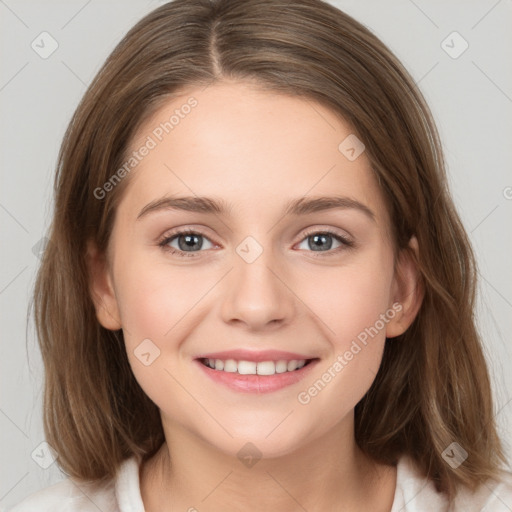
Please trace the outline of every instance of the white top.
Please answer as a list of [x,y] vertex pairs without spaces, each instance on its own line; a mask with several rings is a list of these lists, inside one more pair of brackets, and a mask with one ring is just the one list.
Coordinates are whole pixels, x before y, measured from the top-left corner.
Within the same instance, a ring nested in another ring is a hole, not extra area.
[[[140,459],[133,457],[124,461],[115,480],[102,487],[92,484],[78,484],[69,478],[31,494],[8,512],[99,512],[144,512],[139,483],[139,469]],[[443,496],[436,492],[433,482],[421,476],[413,462],[407,455],[399,460],[397,468],[397,483],[391,512],[448,512],[447,504]],[[450,512],[512,512],[512,473],[507,473],[500,482],[489,482],[484,485],[474,494],[464,491],[459,493],[456,499],[455,506]]]

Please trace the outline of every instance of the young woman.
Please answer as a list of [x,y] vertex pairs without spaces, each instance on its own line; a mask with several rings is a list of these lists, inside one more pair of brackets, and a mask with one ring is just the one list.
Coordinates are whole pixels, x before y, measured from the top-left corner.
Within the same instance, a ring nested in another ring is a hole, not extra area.
[[264,511],[329,510],[386,512],[512,510],[512,482],[495,425],[488,371],[474,321],[475,269],[472,251],[447,189],[441,146],[429,109],[409,74],[381,41],[349,16],[320,0],[176,0],[151,12],[126,35],[97,75],[75,113],[63,142],[56,179],[54,220],[35,290],[35,315],[45,368],[45,432],[68,479],[30,496],[13,511]]

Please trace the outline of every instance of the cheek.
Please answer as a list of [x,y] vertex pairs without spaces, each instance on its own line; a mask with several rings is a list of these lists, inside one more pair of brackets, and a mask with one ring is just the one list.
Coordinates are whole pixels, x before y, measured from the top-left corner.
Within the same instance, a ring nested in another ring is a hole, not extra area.
[[172,403],[175,408],[190,406],[188,397],[168,373],[174,374],[180,368],[182,355],[180,351],[182,340],[186,340],[191,328],[191,321],[196,325],[203,302],[199,300],[216,281],[211,272],[194,271],[190,269],[171,267],[165,264],[149,264],[142,258],[133,257],[129,261],[119,262],[117,269],[117,285],[116,292],[121,318],[126,349],[130,364],[137,380],[145,392],[161,409],[170,405],[169,396],[173,396]]
[[117,281],[119,285],[116,291],[123,327],[127,333],[131,344],[139,342],[146,338],[171,341],[179,324],[192,309],[201,308],[200,300],[207,290],[213,286],[216,280],[211,271],[205,272],[183,268],[172,267],[163,263],[151,264],[134,258],[119,265]]
[[334,424],[345,414],[354,408],[370,387],[379,369],[385,342],[386,324],[394,317],[395,312],[389,305],[393,273],[393,264],[392,255],[383,250],[370,255],[350,268],[339,268],[315,279],[315,287],[312,282],[310,290],[304,288],[303,293],[311,297],[312,308],[321,320],[317,324],[323,328],[323,336],[329,340],[330,350],[328,355],[321,364],[314,378],[304,384],[297,400],[311,413],[323,418],[326,425]]
[[365,258],[361,258],[356,264],[348,266],[332,267],[303,281],[301,285],[300,294],[304,301],[321,321],[325,335],[330,341],[337,352],[346,350],[352,340],[376,324],[383,340],[385,336],[385,330],[380,319],[389,307],[393,272],[393,265],[392,256],[383,251],[370,254]]

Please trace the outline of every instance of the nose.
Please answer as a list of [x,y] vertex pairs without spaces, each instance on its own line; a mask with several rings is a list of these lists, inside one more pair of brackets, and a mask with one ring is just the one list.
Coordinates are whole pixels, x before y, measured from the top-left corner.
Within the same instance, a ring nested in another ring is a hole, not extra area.
[[227,279],[225,285],[227,291],[224,296],[221,312],[224,321],[233,324],[242,324],[248,329],[254,331],[277,328],[276,327],[290,322],[296,310],[295,296],[289,283],[286,283],[286,272],[280,270],[272,260],[268,251],[264,251],[256,261],[249,263],[235,255],[234,266]]

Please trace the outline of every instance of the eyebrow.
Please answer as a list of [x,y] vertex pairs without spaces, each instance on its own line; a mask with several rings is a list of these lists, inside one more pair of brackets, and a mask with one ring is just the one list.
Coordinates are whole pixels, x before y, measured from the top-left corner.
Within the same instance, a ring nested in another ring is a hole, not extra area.
[[[190,196],[184,197],[164,197],[151,202],[144,207],[137,216],[138,220],[150,213],[165,210],[187,211],[210,214],[229,215],[233,206],[221,199],[217,199],[208,197]],[[377,219],[374,213],[369,207],[354,199],[342,196],[322,196],[320,197],[306,197],[290,200],[285,206],[284,211],[284,215],[292,215],[297,216],[311,214],[316,212],[337,209],[351,209],[360,211],[373,221]]]

